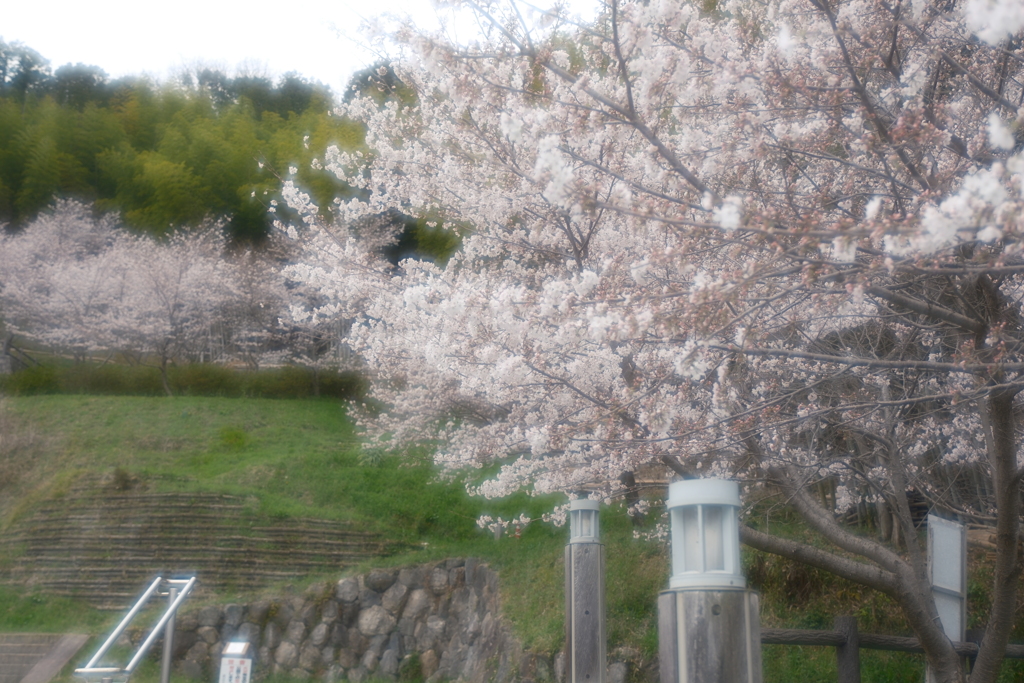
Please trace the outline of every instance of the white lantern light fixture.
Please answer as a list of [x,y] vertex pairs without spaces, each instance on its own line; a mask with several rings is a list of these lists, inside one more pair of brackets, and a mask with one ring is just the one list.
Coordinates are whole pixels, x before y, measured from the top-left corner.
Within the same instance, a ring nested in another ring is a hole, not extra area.
[[570,500],[570,543],[599,543],[599,513],[600,505],[598,501],[585,499]]
[[738,512],[740,507],[739,488],[736,482],[712,479],[678,481],[670,484],[667,506],[670,514],[672,557],[671,589],[745,589],[746,585],[740,566]]

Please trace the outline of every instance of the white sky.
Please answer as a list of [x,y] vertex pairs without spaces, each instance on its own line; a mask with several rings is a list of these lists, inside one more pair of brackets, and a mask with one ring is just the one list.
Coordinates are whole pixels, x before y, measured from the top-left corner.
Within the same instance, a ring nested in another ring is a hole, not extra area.
[[[25,2],[8,2],[0,14],[0,38],[9,43],[18,41],[38,51],[55,69],[69,62],[97,65],[113,77],[145,73],[164,80],[178,70],[198,63],[219,68],[232,76],[239,67],[248,66],[250,72],[276,77],[291,71],[322,82],[340,93],[352,73],[376,61],[377,56],[365,46],[359,27],[363,20],[384,13],[412,16],[418,25],[435,29],[439,17],[430,0],[291,0],[272,2],[265,0],[176,0],[161,2],[140,2],[136,0],[50,0],[42,5]],[[599,0],[570,0],[575,12],[591,15]]]

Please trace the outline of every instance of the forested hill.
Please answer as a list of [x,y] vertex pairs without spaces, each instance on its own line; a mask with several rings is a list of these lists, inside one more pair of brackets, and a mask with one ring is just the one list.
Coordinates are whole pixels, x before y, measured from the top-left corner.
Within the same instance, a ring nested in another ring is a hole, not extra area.
[[[276,82],[258,75],[227,76],[219,71],[201,68],[180,75],[174,83],[159,84],[141,76],[111,80],[99,67],[71,63],[52,70],[46,59],[25,45],[0,42],[0,225],[21,226],[58,197],[72,197],[95,203],[98,210],[117,211],[132,230],[161,234],[174,227],[197,224],[205,218],[224,219],[231,238],[247,242],[260,241],[270,228],[268,210],[279,197],[282,180],[291,174],[320,207],[329,207],[335,197],[345,197],[350,190],[327,171],[315,169],[313,163],[331,143],[352,151],[363,145],[362,127],[331,115],[334,94],[327,87],[291,73]],[[365,75],[352,83],[366,83]]]

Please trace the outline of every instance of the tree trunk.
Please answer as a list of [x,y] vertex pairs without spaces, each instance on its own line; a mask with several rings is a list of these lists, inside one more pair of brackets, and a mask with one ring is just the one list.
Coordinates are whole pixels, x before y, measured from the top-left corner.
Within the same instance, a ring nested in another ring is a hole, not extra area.
[[970,677],[971,683],[994,683],[999,673],[1012,626],[1017,598],[1017,590],[1021,565],[1018,541],[1020,506],[1019,477],[1016,466],[1015,428],[1013,410],[1014,391],[993,392],[980,406],[992,474],[992,480],[996,501],[997,516],[996,529],[996,556],[991,610],[984,638]]
[[889,468],[895,499],[893,533],[902,530],[911,557],[908,561],[874,539],[854,534],[836,521],[833,512],[818,506],[815,496],[801,486],[800,478],[780,469],[769,470],[789,498],[791,504],[809,526],[837,547],[865,558],[884,570],[890,576],[872,584],[857,577],[857,573],[870,579],[871,575],[862,568],[845,567],[840,563],[809,554],[805,548],[790,553],[790,548],[781,545],[779,554],[791,555],[800,561],[816,560],[822,568],[831,565],[830,571],[874,587],[879,587],[896,600],[925,651],[927,662],[935,674],[935,683],[964,683],[961,661],[939,624],[926,566],[915,535],[906,497],[905,476],[896,451],[890,449]]
[[889,521],[891,533],[890,538],[892,547],[898,551],[901,547],[901,541],[900,526],[891,511],[889,511]]
[[168,377],[167,368],[168,362],[166,357],[163,357],[159,366],[162,385],[165,391],[168,396],[174,396],[170,386]]
[[880,541],[885,542],[891,541],[892,536],[892,520],[888,505],[883,498],[876,503],[876,507],[879,523]]
[[907,554],[907,558],[897,575],[899,579],[903,609],[923,648],[935,683],[964,683],[963,661],[952,648],[950,640],[943,631],[933,597],[926,556],[922,548],[915,528],[907,494],[908,485],[906,473],[901,455],[891,439],[887,462],[894,499],[893,512],[893,538],[897,540],[897,534],[903,539]]

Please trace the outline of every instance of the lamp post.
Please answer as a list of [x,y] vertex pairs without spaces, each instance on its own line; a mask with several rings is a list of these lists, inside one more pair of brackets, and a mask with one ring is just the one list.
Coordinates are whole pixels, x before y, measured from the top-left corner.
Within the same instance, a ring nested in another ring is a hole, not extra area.
[[606,671],[605,603],[603,546],[599,541],[599,502],[591,500],[573,500],[570,504],[570,540],[565,550],[566,640],[566,683],[604,683]]
[[746,582],[740,570],[739,536],[738,532],[739,488],[735,482],[720,480],[686,480],[670,484],[668,502],[671,530],[672,572],[668,590],[659,594],[659,651],[662,683],[758,683],[762,682],[758,594],[746,589]]

